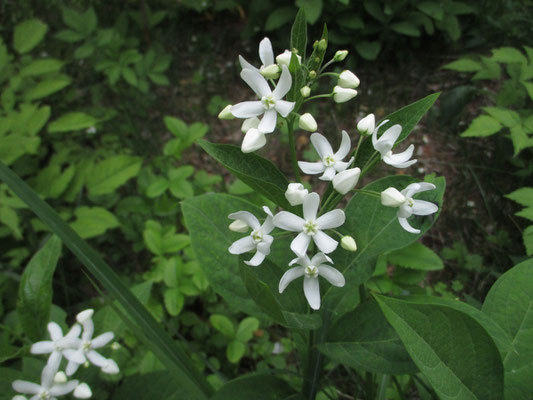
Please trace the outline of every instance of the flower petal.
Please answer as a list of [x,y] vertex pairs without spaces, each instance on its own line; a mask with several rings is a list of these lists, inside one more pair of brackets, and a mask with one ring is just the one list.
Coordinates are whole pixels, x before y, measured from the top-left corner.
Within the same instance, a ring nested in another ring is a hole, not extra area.
[[245,58],[240,55],[239,56],[239,62],[240,64],[242,69],[247,69],[256,70],[258,69],[244,59]]
[[317,174],[324,172],[325,168],[324,164],[320,161],[321,162],[310,162],[298,161],[298,165],[299,167],[304,173],[312,175]]
[[319,250],[326,254],[328,254],[332,252],[337,248],[338,244],[338,242],[330,237],[330,236],[321,231],[317,231],[317,232],[313,237],[313,239]]
[[265,37],[260,43],[259,46],[259,56],[261,61],[264,66],[268,66],[269,65],[274,64],[274,56],[273,52],[272,45],[269,39]]
[[239,212],[235,212],[228,215],[228,218],[236,220],[241,220],[245,222],[248,226],[254,230],[259,228],[260,224],[257,218],[251,213],[247,211],[237,211]]
[[319,179],[325,181],[332,181],[334,178],[336,174],[336,171],[334,167],[332,166],[325,168],[324,173]]
[[292,78],[288,68],[286,65],[281,65],[282,70],[280,78],[277,83],[276,87],[273,92],[274,99],[279,100],[283,98],[287,94],[290,89],[292,85]]
[[61,328],[58,324],[54,322],[50,322],[47,326],[52,341],[56,341],[62,338],[63,337],[63,333]]
[[279,293],[282,293],[286,288],[289,284],[289,283],[298,278],[304,275],[305,269],[304,267],[295,267],[286,271],[280,280],[279,285]]
[[413,214],[418,215],[429,215],[437,212],[438,210],[438,206],[433,203],[427,201],[421,200],[413,200]]
[[303,257],[298,257],[290,261],[289,266],[291,266],[295,264],[296,263],[304,267],[310,265],[310,261],[308,256],[306,255]]
[[12,388],[17,392],[27,394],[36,394],[40,392],[41,388],[41,386],[35,383],[30,382],[21,380],[16,380],[12,382]]
[[258,130],[263,133],[268,133],[273,132],[276,126],[277,116],[277,112],[275,109],[271,109],[265,111],[260,123],[258,127]]
[[409,221],[405,218],[403,218],[399,217],[398,219],[400,224],[405,231],[415,234],[419,234],[421,231],[418,229],[413,228],[408,222]]
[[82,329],[80,325],[78,324],[74,324],[65,336],[64,338],[78,338],[80,334]]
[[91,346],[93,349],[102,347],[108,344],[114,337],[114,333],[112,332],[107,332],[98,336],[91,341]]
[[242,254],[252,250],[256,248],[256,244],[255,244],[253,239],[250,235],[240,239],[232,243],[228,250],[231,254]]
[[332,259],[328,256],[323,253],[319,252],[312,258],[309,264],[311,264],[317,266],[326,262],[331,263],[333,263]]
[[329,142],[324,136],[319,133],[313,133],[310,138],[311,141],[321,160],[328,156],[333,156],[333,151]]
[[409,161],[403,162],[395,162],[394,159],[394,155],[386,155],[383,157],[383,161],[387,164],[392,166],[396,168],[407,168],[417,162],[417,158]]
[[107,363],[102,368],[102,372],[109,374],[116,374],[120,371],[118,366],[115,361],[111,359],[107,359]]
[[330,266],[324,265],[320,265],[318,268],[318,274],[323,277],[331,284],[334,286],[341,287],[345,285],[345,279],[342,273],[336,269]]
[[30,353],[35,354],[47,354],[53,352],[55,347],[54,342],[50,341],[40,341],[42,342],[37,342],[32,345],[30,349]]
[[407,161],[410,160],[413,154],[414,150],[414,146],[412,143],[405,151],[393,155],[394,161],[398,163],[402,163]]
[[402,129],[401,125],[397,124],[396,124],[391,127],[387,129],[379,139],[379,141],[390,143],[392,145],[394,145],[399,136],[400,136]]
[[291,102],[283,100],[276,100],[275,107],[276,111],[283,117],[285,117],[294,109],[295,103],[296,102]]
[[314,192],[311,192],[304,197],[303,206],[303,212],[304,220],[315,220],[320,202],[320,198],[318,194]]
[[252,266],[259,266],[264,260],[266,256],[267,255],[259,251],[257,251],[252,258],[248,261],[244,261],[245,264]]
[[41,387],[48,388],[52,386],[55,374],[56,374],[57,370],[54,365],[46,365],[43,369],[41,373]]
[[249,118],[258,116],[262,114],[265,110],[262,103],[259,101],[246,101],[233,105],[231,109],[231,113],[238,118]]
[[53,351],[50,355],[47,361],[47,365],[48,367],[49,365],[52,370],[57,371],[59,368],[62,358],[62,352],[60,351]]
[[329,229],[336,228],[344,224],[345,220],[345,214],[343,210],[339,209],[334,210],[330,211],[323,215],[319,217],[316,221],[318,225],[318,229],[323,230]]
[[97,352],[93,350],[91,350],[86,353],[87,357],[91,363],[99,367],[103,367],[107,363],[107,359]]
[[351,143],[350,138],[348,134],[344,129],[342,132],[342,138],[341,143],[339,149],[334,155],[335,160],[339,160],[339,161],[343,159],[347,156],[351,149]]
[[335,168],[336,172],[341,172],[345,170],[351,165],[354,160],[354,156],[353,158],[352,156],[348,162],[336,161],[334,165],[334,170]]
[[408,197],[412,197],[413,195],[421,192],[435,189],[436,187],[434,184],[426,182],[422,182],[418,183],[414,183],[409,185],[403,190],[401,192],[404,196]]
[[290,248],[296,255],[300,257],[304,257],[307,251],[311,239],[312,238],[303,232],[299,233],[294,240],[291,243]]
[[305,277],[303,285],[304,289],[304,293],[307,300],[312,309],[317,310],[320,308],[321,301],[320,294],[319,282],[317,277]]
[[303,230],[303,226],[305,222],[302,218],[296,215],[286,211],[282,211],[274,216],[273,222],[274,226],[278,227],[278,228],[290,231],[294,231],[298,232]]
[[71,392],[77,387],[79,383],[78,380],[72,380],[70,381],[69,381],[64,384],[57,384],[50,388],[49,393],[53,396],[62,396],[67,394]]
[[[257,70],[247,69],[243,69],[240,74],[241,77],[250,87],[258,96],[259,98],[270,95],[272,92],[266,80]],[[233,107],[232,108],[232,114],[233,112]]]
[[274,238],[270,235],[264,235],[263,237],[263,241],[259,243],[258,242],[257,249],[259,251],[265,255],[269,255],[270,253],[270,248]]
[[67,360],[78,364],[82,364],[86,362],[86,358],[84,353],[82,349],[76,349],[78,350],[71,349],[67,349],[63,351],[63,354]]
[[82,383],[78,385],[74,391],[73,396],[77,398],[86,399],[91,398],[92,396],[92,392],[89,386],[85,383]]
[[66,375],[68,376],[72,376],[78,369],[81,364],[71,361],[69,361],[65,370]]

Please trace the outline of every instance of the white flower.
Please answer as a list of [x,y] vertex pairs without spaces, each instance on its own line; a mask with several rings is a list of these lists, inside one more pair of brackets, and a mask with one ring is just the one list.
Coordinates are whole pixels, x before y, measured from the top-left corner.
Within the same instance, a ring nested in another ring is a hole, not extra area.
[[357,245],[353,237],[349,236],[343,236],[341,240],[341,247],[346,250],[353,252],[357,251]]
[[110,374],[115,374],[119,372],[117,364],[111,359],[107,359],[94,350],[108,344],[114,337],[113,332],[106,332],[93,339],[94,327],[92,316],[95,310],[89,309],[81,312],[77,315],[76,319],[83,327],[83,332],[81,337],[81,341],[77,349],[72,349],[64,350],[63,354],[69,361],[66,370],[67,375],[70,376],[78,369],[79,365],[89,362],[101,368],[102,372]]
[[339,61],[343,61],[347,56],[348,55],[348,51],[346,50],[339,50],[335,53],[334,57],[334,61],[339,62]]
[[250,69],[258,72],[262,75],[268,79],[277,79],[279,76],[280,70],[279,66],[274,63],[274,55],[271,43],[269,39],[265,37],[259,44],[259,56],[262,63],[261,67],[258,69],[246,61],[243,57],[239,55],[239,59],[242,69]]
[[357,125],[357,129],[360,133],[362,135],[370,135],[374,132],[375,126],[375,118],[374,114],[371,113],[365,117],[360,120]]
[[[292,57],[292,52],[288,50],[285,50],[284,52],[276,57],[276,61],[278,65],[282,66],[284,65],[288,67],[290,65],[290,61]],[[297,59],[299,64],[301,64],[301,56],[300,56],[296,54]]]
[[320,307],[321,301],[318,276],[321,276],[334,286],[341,287],[345,285],[345,279],[342,274],[336,269],[324,263],[333,263],[329,257],[322,253],[317,253],[311,260],[306,255],[302,257],[292,260],[289,265],[298,264],[298,267],[294,267],[286,271],[279,283],[279,292],[282,293],[290,282],[304,275],[304,280],[303,284],[305,296],[310,306],[317,311]]
[[338,81],[338,85],[342,87],[343,88],[349,88],[354,89],[358,87],[360,83],[359,79],[355,74],[348,70],[345,70],[340,73]]
[[349,136],[346,131],[343,130],[341,143],[338,151],[334,154],[331,146],[325,137],[319,133],[313,133],[310,139],[321,160],[318,162],[307,162],[299,161],[298,165],[303,172],[307,174],[318,174],[323,172],[323,175],[319,179],[326,181],[331,181],[335,177],[336,173],[343,171],[352,163],[354,159],[353,157],[347,162],[340,161],[347,156],[351,148],[351,144]]
[[342,87],[338,85],[334,87],[333,92],[333,98],[336,103],[343,103],[348,101],[355,97],[358,93],[356,90]]
[[404,152],[397,154],[393,154],[392,149],[402,130],[402,128],[399,124],[394,125],[385,131],[378,139],[377,134],[380,127],[389,120],[385,120],[372,132],[372,142],[375,150],[379,152],[383,161],[387,164],[397,168],[406,168],[417,162],[417,159],[410,160],[414,150],[414,146],[412,143]]
[[259,118],[255,117],[251,117],[253,118],[248,118],[244,120],[242,125],[241,128],[242,133],[246,134],[248,131],[249,130],[253,128],[257,129],[260,123],[260,122]]
[[344,195],[353,189],[357,185],[358,181],[361,171],[358,167],[355,168],[347,169],[338,173],[333,179],[333,186],[336,191]]
[[412,198],[412,196],[423,191],[432,190],[437,187],[433,184],[425,182],[409,184],[405,189],[399,192],[394,188],[390,187],[381,193],[382,204],[386,206],[395,207],[400,207],[397,214],[400,225],[408,232],[417,234],[421,231],[412,227],[407,220],[411,215],[419,215],[423,216],[432,214],[438,211],[438,206],[430,202],[422,200],[416,200]]
[[235,118],[231,112],[231,109],[232,105],[227,105],[223,110],[222,109],[218,115],[218,118],[224,120],[230,120]]
[[78,385],[78,380],[72,380],[62,384],[54,383],[54,377],[57,371],[52,365],[46,365],[43,369],[41,375],[41,385],[38,384],[21,380],[15,380],[12,384],[12,388],[17,392],[25,394],[30,394],[34,395],[29,400],[53,400],[57,397],[65,395],[73,391]]
[[281,76],[274,91],[271,90],[269,84],[259,72],[249,69],[243,69],[241,72],[241,77],[252,89],[260,99],[259,101],[246,101],[232,106],[231,111],[234,116],[238,118],[249,118],[258,116],[264,114],[258,127],[259,130],[264,133],[269,133],[274,131],[276,124],[278,112],[282,117],[286,117],[293,109],[296,103],[282,100],[291,88],[292,80],[290,73],[287,67],[283,65]]
[[274,226],[282,229],[296,232],[300,232],[291,243],[290,248],[298,257],[304,257],[312,238],[319,250],[326,254],[333,252],[339,243],[321,230],[336,228],[345,223],[345,216],[344,211],[337,209],[331,211],[317,218],[317,214],[320,201],[318,193],[310,193],[304,197],[303,206],[303,218],[286,211],[279,212],[273,219]]
[[244,222],[253,230],[249,235],[234,242],[229,248],[229,252],[232,254],[242,254],[254,250],[257,252],[255,254],[249,261],[245,261],[246,265],[256,266],[260,265],[268,254],[270,254],[270,247],[273,241],[273,237],[269,233],[274,229],[273,220],[273,216],[269,208],[265,206],[263,210],[268,214],[262,226],[254,215],[246,211],[241,211],[230,214],[227,218],[245,221]]
[[229,226],[229,228],[230,230],[235,232],[244,233],[248,231],[249,227],[244,220],[237,219],[236,220],[232,222]]
[[87,399],[91,397],[92,397],[92,392],[89,386],[85,383],[80,383],[76,388],[73,393],[74,397],[82,399]]
[[300,117],[299,122],[299,128],[311,132],[315,132],[317,128],[317,123],[313,116],[309,113],[305,113]]
[[305,197],[308,193],[308,190],[304,188],[303,184],[299,183],[290,183],[285,193],[286,198],[289,202],[291,206],[294,206],[302,204]]
[[34,343],[29,350],[33,354],[46,354],[50,353],[47,364],[52,366],[56,370],[58,369],[63,355],[63,352],[68,349],[74,349],[80,346],[81,341],[79,337],[81,330],[81,325],[75,324],[64,337],[61,327],[56,322],[50,322],[47,327],[51,340],[49,341],[42,341]]
[[245,136],[241,145],[241,151],[244,153],[248,153],[253,152],[261,148],[266,144],[266,139],[265,134],[258,129],[252,128],[246,132]]

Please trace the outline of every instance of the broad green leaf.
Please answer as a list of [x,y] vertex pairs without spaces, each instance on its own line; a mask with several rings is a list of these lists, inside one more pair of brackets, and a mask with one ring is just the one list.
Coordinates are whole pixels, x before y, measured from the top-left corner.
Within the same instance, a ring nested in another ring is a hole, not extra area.
[[277,8],[269,14],[266,20],[264,28],[266,32],[276,30],[284,25],[290,22],[294,19],[295,12],[294,7],[288,6],[282,7]]
[[523,149],[533,146],[533,140],[529,138],[527,134],[521,125],[514,125],[510,130],[510,136],[513,144],[514,152],[514,156],[518,155]]
[[57,32],[54,36],[55,38],[61,41],[72,43],[78,42],[84,39],[85,36],[75,31],[67,29]]
[[52,164],[41,170],[35,178],[35,182],[34,187],[37,192],[45,198],[58,198],[65,191],[75,175],[76,169],[74,165],[71,165],[62,171],[60,165],[56,164]]
[[459,21],[457,17],[453,15],[445,15],[443,22],[439,21],[437,26],[441,29],[447,32],[449,36],[453,41],[457,41],[461,36],[461,29]]
[[483,67],[479,62],[468,58],[464,58],[457,60],[447,64],[442,67],[443,69],[447,69],[462,72],[475,72],[480,71]]
[[163,119],[165,125],[170,132],[175,136],[179,138],[185,139],[188,134],[188,128],[186,124],[181,119],[169,116],[165,116]]
[[[297,0],[296,3],[297,6],[304,10],[306,19],[307,22],[312,25],[318,20],[322,12],[323,4],[323,0]],[[296,48],[300,51],[300,47],[293,46],[291,41],[291,47]],[[305,30],[305,37],[307,41],[307,33]],[[296,19],[298,21],[298,14]],[[299,53],[300,55],[305,53]]]
[[150,198],[153,198],[158,197],[164,193],[169,187],[169,182],[166,178],[162,177],[158,177],[150,184],[146,190],[146,196]]
[[179,400],[188,399],[189,393],[181,387],[175,384],[175,377],[167,371],[158,371],[140,375],[132,375],[126,376],[117,389],[113,391],[113,400],[157,400],[161,399],[168,400]]
[[71,112],[66,114],[65,114],[51,122],[48,126],[48,130],[50,133],[59,132],[64,132],[75,131],[85,129],[95,125],[98,121],[96,118],[88,114],[80,112]]
[[272,162],[261,157],[253,153],[242,153],[239,147],[223,144],[216,144],[205,141],[199,141],[198,144],[210,155],[218,161],[245,183],[267,198],[286,210],[291,208],[284,195],[288,185],[287,179]]
[[[67,86],[71,83],[71,79],[66,76],[61,76],[63,77],[52,78],[42,81],[28,89],[28,90],[24,92],[24,98],[26,101],[30,101],[43,98],[61,90]],[[51,126],[55,121],[50,124]],[[49,129],[50,132],[50,126]]]
[[495,107],[485,107],[482,109],[491,116],[497,120],[504,126],[511,128],[515,126],[520,124],[520,117],[517,112],[512,110],[503,108]]
[[429,248],[419,242],[415,242],[410,245],[402,249],[392,252],[387,255],[387,260],[391,263],[406,268],[417,269],[427,271],[436,270],[440,270],[444,268],[443,262],[439,256]]
[[503,47],[496,49],[492,50],[493,55],[491,58],[495,61],[503,63],[523,63],[527,64],[527,58],[518,50],[514,48],[510,47]]
[[244,343],[248,342],[253,336],[253,332],[259,329],[259,319],[252,317],[247,317],[241,321],[237,329],[235,336],[236,339]]
[[524,400],[533,398],[533,388],[531,384],[533,377],[533,260],[529,259],[515,266],[500,277],[490,290],[483,305],[482,311],[488,315],[510,335],[515,351],[508,352],[503,358],[503,363],[505,371],[505,400]]
[[361,304],[353,311],[345,315],[330,329],[331,333],[326,342],[318,346],[320,351],[333,360],[349,367],[377,373],[400,375],[417,373],[418,369],[405,349],[399,337],[386,319],[375,301],[371,300]]
[[79,236],[85,239],[91,238],[102,234],[109,230],[120,226],[118,219],[106,209],[99,207],[89,207],[83,206],[77,208],[74,213],[76,218],[70,225]]
[[229,344],[226,350],[226,354],[228,359],[231,363],[238,363],[243,356],[244,356],[246,348],[245,344],[239,341],[235,340],[234,340],[229,343]]
[[6,205],[0,205],[0,223],[6,225],[11,231],[15,239],[21,240],[23,237],[20,225],[20,219],[16,211],[12,208]]
[[529,256],[533,255],[533,225],[529,225],[531,226],[526,227],[523,232],[523,242],[526,249],[526,254]]
[[372,61],[376,59],[379,54],[381,50],[381,46],[380,42],[374,41],[373,42],[367,41],[358,41],[355,43],[355,47],[358,53],[366,60]]
[[37,19],[29,19],[15,26],[13,37],[13,46],[18,53],[23,54],[30,51],[42,41],[49,27],[44,23]]
[[39,137],[21,137],[20,135],[12,134],[0,138],[0,161],[8,165],[10,165],[20,157],[25,154],[36,154],[41,140]]
[[533,100],[533,83],[531,82],[521,82],[524,86],[531,100]]
[[169,314],[174,317],[178,315],[183,308],[184,304],[184,297],[179,288],[167,288],[164,292],[164,300],[165,306]]
[[481,115],[473,120],[469,127],[463,132],[461,134],[462,137],[484,137],[492,135],[498,132],[503,128],[499,121],[492,117],[487,115]]
[[406,21],[402,21],[402,22],[395,23],[390,25],[390,29],[394,31],[407,36],[416,37],[420,37],[420,31],[418,27],[414,24],[410,22]]
[[293,394],[293,391],[285,381],[270,374],[248,374],[228,382],[209,399],[212,400],[274,400],[284,399]]
[[26,121],[26,132],[31,136],[35,136],[41,130],[48,120],[50,116],[51,112],[50,106],[43,106],[32,113],[31,117]]
[[441,3],[439,2],[428,1],[424,1],[418,4],[417,3],[417,8],[421,11],[428,15],[436,20],[442,20],[442,19],[444,15],[444,11]]
[[142,164],[142,158],[126,155],[117,155],[106,159],[93,166],[91,173],[87,175],[86,185],[91,196],[97,196],[111,193],[130,179],[138,175]]
[[63,61],[55,59],[49,58],[47,59],[40,59],[32,61],[31,63],[20,70],[19,74],[22,76],[33,76],[46,74],[59,71],[63,65]]
[[235,338],[235,328],[231,320],[227,317],[223,315],[219,314],[214,314],[210,316],[209,320],[212,326],[217,330],[227,337],[231,339]]
[[50,311],[52,303],[53,288],[52,287],[53,276],[61,253],[62,242],[57,236],[52,236],[46,243],[32,258],[25,269],[20,282],[17,309],[18,315],[25,332],[32,341],[38,341],[44,339],[44,335],[48,322],[50,322]]
[[441,399],[460,400],[503,400],[503,368],[498,351],[493,341],[480,324],[467,314],[447,306],[406,301],[374,295],[384,314],[400,337],[412,359],[431,384]]

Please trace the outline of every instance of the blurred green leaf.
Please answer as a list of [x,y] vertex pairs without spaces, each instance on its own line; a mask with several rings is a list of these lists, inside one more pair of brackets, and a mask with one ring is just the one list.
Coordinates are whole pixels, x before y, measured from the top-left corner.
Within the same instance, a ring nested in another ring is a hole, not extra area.
[[76,219],[70,224],[72,228],[81,238],[86,239],[101,235],[110,229],[115,228],[120,226],[120,224],[116,217],[106,209],[99,207],[90,207],[82,206],[77,208],[74,212]]
[[138,175],[142,164],[142,158],[126,155],[117,155],[106,159],[93,166],[90,173],[87,176],[86,183],[90,196],[97,196],[111,193],[130,179]]
[[13,46],[18,53],[23,54],[30,51],[42,41],[48,29],[49,26],[37,19],[30,19],[16,25],[14,29],[13,38]]
[[48,132],[52,133],[57,132],[64,132],[75,131],[85,129],[95,125],[98,120],[94,117],[88,114],[81,112],[69,112],[49,123],[48,128]]
[[444,265],[440,257],[432,250],[419,242],[415,242],[410,245],[399,250],[393,251],[387,255],[387,260],[391,263],[406,268],[416,269],[425,271],[440,270],[444,268]]

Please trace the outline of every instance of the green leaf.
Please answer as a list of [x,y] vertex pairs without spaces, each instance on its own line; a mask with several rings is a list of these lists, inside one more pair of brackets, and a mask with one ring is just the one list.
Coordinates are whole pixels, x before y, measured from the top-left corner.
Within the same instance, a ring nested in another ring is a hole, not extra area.
[[179,400],[188,399],[189,393],[183,388],[175,384],[175,377],[167,371],[158,371],[139,375],[130,375],[126,376],[113,392],[113,400],[157,400],[161,399],[168,400]]
[[515,126],[520,124],[520,117],[517,112],[509,109],[496,107],[483,107],[484,111],[497,120],[504,126],[511,128]]
[[524,206],[533,207],[533,187],[522,187],[504,196]]
[[523,232],[523,242],[526,249],[526,254],[529,256],[533,255],[533,225],[529,225],[531,226],[526,227]]
[[127,155],[117,155],[106,159],[93,166],[91,172],[87,177],[86,183],[90,196],[97,196],[111,193],[130,179],[138,175],[142,164],[142,159],[139,157],[135,157]]
[[531,100],[532,99],[533,101],[533,83],[531,82],[521,82],[524,86]]
[[67,29],[57,32],[54,36],[55,38],[61,41],[72,43],[78,42],[84,39],[86,37],[85,36],[75,31]]
[[22,232],[20,228],[20,219],[17,213],[14,209],[7,206],[2,205],[0,208],[0,223],[4,224],[10,229],[14,237],[19,240],[23,238]]
[[164,193],[169,187],[169,182],[166,178],[162,177],[158,177],[150,184],[146,190],[146,196],[150,198],[154,198],[158,197]]
[[367,41],[358,41],[355,45],[357,52],[366,60],[372,61],[376,59],[379,54],[381,50],[381,46],[380,42],[374,41],[373,42]]
[[[62,77],[52,78],[40,82],[34,86],[33,86],[24,92],[24,98],[26,101],[30,101],[46,97],[52,94],[61,90],[67,86],[71,83],[71,78],[64,76]],[[50,124],[51,126],[55,121]],[[50,132],[50,126],[49,129]]]
[[57,132],[62,132],[75,131],[85,129],[95,125],[98,120],[94,117],[88,114],[80,112],[70,112],[65,114],[51,122],[48,126],[48,132],[52,133]]
[[0,161],[8,165],[10,165],[20,157],[25,154],[36,154],[41,140],[39,137],[22,137],[16,134],[12,134],[0,138]]
[[505,399],[527,400],[533,397],[533,389],[530,383],[533,379],[533,335],[531,327],[533,323],[533,259],[529,259],[515,266],[500,277],[490,290],[483,305],[482,311],[488,315],[508,333],[512,339],[515,351],[510,351],[502,358],[505,371]]
[[219,314],[212,314],[209,319],[212,326],[217,330],[230,339],[235,339],[235,328],[231,320],[227,317],[223,315]]
[[491,58],[495,61],[502,63],[522,63],[527,64],[527,58],[523,54],[523,53],[516,49],[511,47],[502,47],[497,49],[492,50],[493,54]]
[[246,344],[253,336],[253,332],[259,329],[259,319],[252,317],[247,317],[241,321],[237,329],[235,336],[236,339]]
[[335,361],[349,367],[377,373],[400,375],[417,373],[418,369],[405,349],[399,337],[386,319],[375,301],[371,300],[361,304],[353,311],[343,316],[331,329],[331,333],[326,343],[319,345],[320,351]]
[[41,170],[39,172],[35,179],[35,189],[38,193],[46,198],[59,198],[65,191],[75,175],[76,169],[75,165],[71,165],[62,172],[60,165],[56,164],[52,164]]
[[467,58],[463,58],[444,65],[441,69],[446,69],[453,70],[461,72],[475,72],[479,71],[483,68],[482,64],[477,61]]
[[246,349],[246,348],[245,344],[239,341],[235,340],[234,340],[229,343],[229,344],[226,350],[226,354],[228,359],[231,363],[238,363],[243,356],[244,356]]
[[135,87],[137,86],[138,82],[138,80],[134,70],[128,67],[124,67],[122,70],[122,75],[125,81],[129,84]]
[[515,215],[528,219],[531,221],[533,221],[533,207],[527,207],[518,212],[515,213]]
[[120,223],[114,215],[105,209],[100,207],[90,207],[82,206],[77,208],[74,212],[76,219],[70,224],[72,228],[81,238],[86,239],[101,235],[109,229],[115,228],[120,226]]
[[412,359],[431,384],[441,399],[460,400],[458,399],[503,400],[503,369],[499,353],[493,341],[484,329],[470,316],[460,311],[446,306],[405,301],[374,295],[384,314],[400,337]]
[[319,18],[322,12],[323,4],[323,0],[297,0],[296,5],[305,11],[306,21],[311,25],[315,23]]
[[418,27],[414,24],[410,22],[406,21],[402,21],[402,22],[395,23],[390,25],[390,29],[394,31],[407,36],[416,37],[420,37],[420,31]]
[[473,120],[469,127],[463,132],[461,134],[462,137],[484,137],[492,135],[498,132],[503,128],[499,121],[492,117],[487,115],[481,115]]
[[307,24],[306,15],[307,9],[313,6],[316,1],[306,1],[307,4],[302,7],[298,12],[295,19],[291,29],[291,51],[296,48],[297,54],[301,56],[302,60],[305,59],[307,39]]
[[60,60],[50,58],[48,59],[40,59],[32,61],[31,63],[20,70],[19,74],[22,76],[34,76],[57,72],[60,70],[64,63]]
[[269,15],[266,20],[264,28],[266,32],[276,30],[288,23],[294,19],[295,12],[294,7],[286,6],[288,7],[281,7],[277,8],[272,12]]
[[210,398],[210,400],[262,400],[276,400],[285,399],[294,392],[285,381],[270,374],[247,374],[236,379],[229,381]]
[[13,37],[13,46],[18,53],[23,54],[30,51],[42,41],[49,27],[44,23],[37,19],[29,19],[15,26]]
[[252,153],[244,153],[236,146],[221,144],[216,144],[205,141],[199,141],[198,144],[210,155],[226,167],[231,172],[249,186],[284,209],[292,209],[285,197],[285,193],[288,183],[286,178],[272,162]]
[[387,260],[391,263],[402,267],[427,271],[441,270],[445,267],[440,257],[433,251],[419,242],[415,242],[410,245],[402,249],[392,252],[387,255]]
[[439,26],[439,28],[447,32],[452,41],[457,41],[461,36],[461,30],[459,21],[457,17],[453,15],[446,15],[442,22]]
[[32,258],[25,269],[20,282],[17,309],[18,315],[25,332],[32,341],[38,341],[44,339],[44,335],[48,322],[50,322],[50,313],[53,292],[52,285],[53,277],[61,252],[62,242],[57,236],[52,236],[46,243]]
[[444,11],[442,5],[443,4],[439,2],[425,1],[418,4],[417,5],[418,9],[434,19],[439,21],[443,19],[444,15]]
[[533,140],[529,138],[527,134],[521,125],[515,125],[510,130],[510,136],[513,144],[514,150],[514,156],[518,155],[523,149],[533,146]]
[[184,297],[179,288],[167,288],[164,292],[164,300],[165,306],[169,314],[174,317],[178,315],[183,308],[184,304]]

